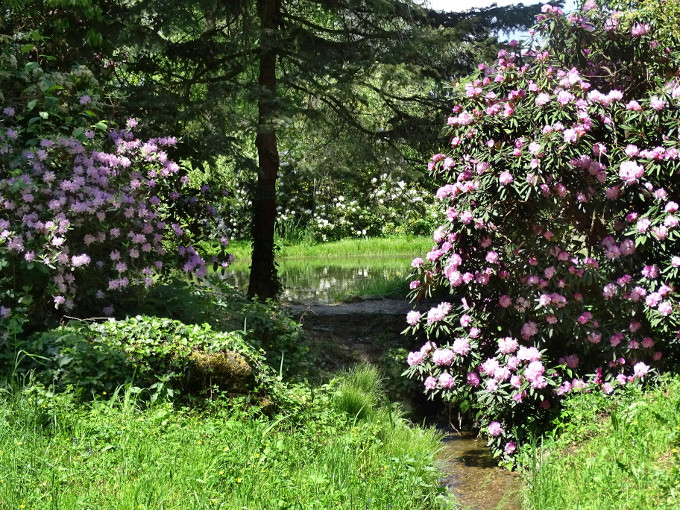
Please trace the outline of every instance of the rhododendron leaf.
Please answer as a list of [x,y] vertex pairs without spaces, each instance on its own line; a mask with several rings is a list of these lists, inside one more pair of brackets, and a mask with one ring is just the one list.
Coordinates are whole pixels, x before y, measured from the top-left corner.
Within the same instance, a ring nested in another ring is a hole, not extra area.
[[45,93],[46,93],[53,90],[60,90],[64,88],[57,85],[53,80],[46,78],[41,82],[40,86],[41,90]]

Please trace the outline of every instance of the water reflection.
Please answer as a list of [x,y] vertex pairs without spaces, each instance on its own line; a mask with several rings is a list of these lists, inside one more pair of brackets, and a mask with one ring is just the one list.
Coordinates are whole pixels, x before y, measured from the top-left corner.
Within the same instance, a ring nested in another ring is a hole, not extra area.
[[[406,281],[410,270],[410,257],[352,257],[340,259],[283,259],[279,261],[278,271],[284,289],[281,296],[281,301],[292,302],[310,302],[331,303],[350,296],[360,294],[379,294],[379,292],[370,292],[374,289],[379,290],[381,286],[392,280]],[[243,265],[233,265],[224,278],[238,288],[245,290],[248,285],[248,267]]]

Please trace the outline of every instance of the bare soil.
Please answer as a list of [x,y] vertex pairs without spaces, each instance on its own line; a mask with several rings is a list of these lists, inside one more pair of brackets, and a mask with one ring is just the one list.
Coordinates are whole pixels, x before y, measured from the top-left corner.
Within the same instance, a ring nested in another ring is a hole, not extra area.
[[338,371],[361,362],[369,362],[377,364],[389,349],[396,346],[408,346],[410,339],[401,334],[407,325],[405,321],[405,314],[413,308],[408,301],[391,299],[369,299],[349,303],[327,304],[318,303],[294,304],[286,306],[293,318],[301,324],[310,342],[310,348],[322,365],[324,371]]

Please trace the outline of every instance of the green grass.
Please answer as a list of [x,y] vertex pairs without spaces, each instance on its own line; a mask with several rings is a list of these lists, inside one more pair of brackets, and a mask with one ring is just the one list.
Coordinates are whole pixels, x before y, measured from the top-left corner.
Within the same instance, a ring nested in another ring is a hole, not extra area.
[[[217,400],[200,410],[178,409],[166,402],[142,406],[132,391],[99,396],[93,402],[81,403],[71,393],[53,394],[48,389],[30,384],[16,387],[0,386],[0,508],[7,509],[232,509],[424,509],[447,508],[438,486],[439,474],[433,467],[433,457],[439,446],[439,435],[434,431],[410,427],[380,399],[370,402],[371,412],[360,420],[332,404],[335,392],[329,388],[297,387],[290,399],[297,404],[275,417],[258,416],[251,408]],[[339,382],[339,388],[360,384]]]
[[374,416],[374,413],[381,409],[380,403],[384,395],[382,391],[382,382],[380,374],[376,368],[367,364],[363,364],[352,368],[338,386],[337,391],[333,398],[333,404],[341,411],[357,419],[366,419]]
[[612,510],[679,509],[680,502],[680,377],[676,377],[644,392],[633,389],[613,399],[593,394],[578,395],[568,402],[556,439],[546,440],[542,448],[531,448],[525,461],[529,466],[528,487],[526,498],[526,509],[547,510],[577,509],[588,510]]
[[368,256],[413,256],[422,255],[432,247],[433,243],[431,237],[409,236],[402,237],[347,239],[328,243],[287,245],[281,246],[280,257],[285,258],[302,258],[306,257],[317,258],[338,258]]
[[[431,248],[433,244],[431,237],[417,236],[399,236],[401,237],[348,239],[332,242],[314,244],[310,243],[292,244],[283,244],[277,254],[278,259],[299,258],[330,258],[337,259],[355,257],[379,256],[383,257],[400,256],[421,256]],[[250,264],[251,245],[249,241],[232,241],[229,246],[230,253],[234,255],[236,264]]]

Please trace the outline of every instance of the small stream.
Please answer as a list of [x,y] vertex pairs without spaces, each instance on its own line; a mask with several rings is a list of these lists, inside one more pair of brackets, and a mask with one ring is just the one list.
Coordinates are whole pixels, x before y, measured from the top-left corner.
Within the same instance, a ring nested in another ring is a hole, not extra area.
[[521,481],[519,475],[498,467],[483,440],[470,435],[456,433],[447,435],[442,442],[442,448],[438,456],[439,466],[442,471],[447,474],[443,480],[444,485],[455,494],[461,505],[466,510],[521,510]]
[[[410,257],[389,258],[385,257],[368,258],[280,260],[279,273],[284,289],[281,300],[286,303],[296,303],[300,306],[315,306],[313,314],[323,318],[326,307],[336,313],[338,307],[324,306],[351,295],[365,292],[373,283],[396,278],[406,279],[410,271]],[[521,482],[519,475],[498,467],[483,440],[465,434],[451,433],[444,437],[438,457],[438,466],[444,474],[442,484],[456,496],[464,510],[521,510]],[[236,266],[226,275],[226,279],[234,286],[245,290],[248,283],[248,268]],[[362,303],[354,303],[362,312],[358,315],[376,313],[373,307],[361,307]],[[321,319],[325,327],[329,327],[331,318]]]

